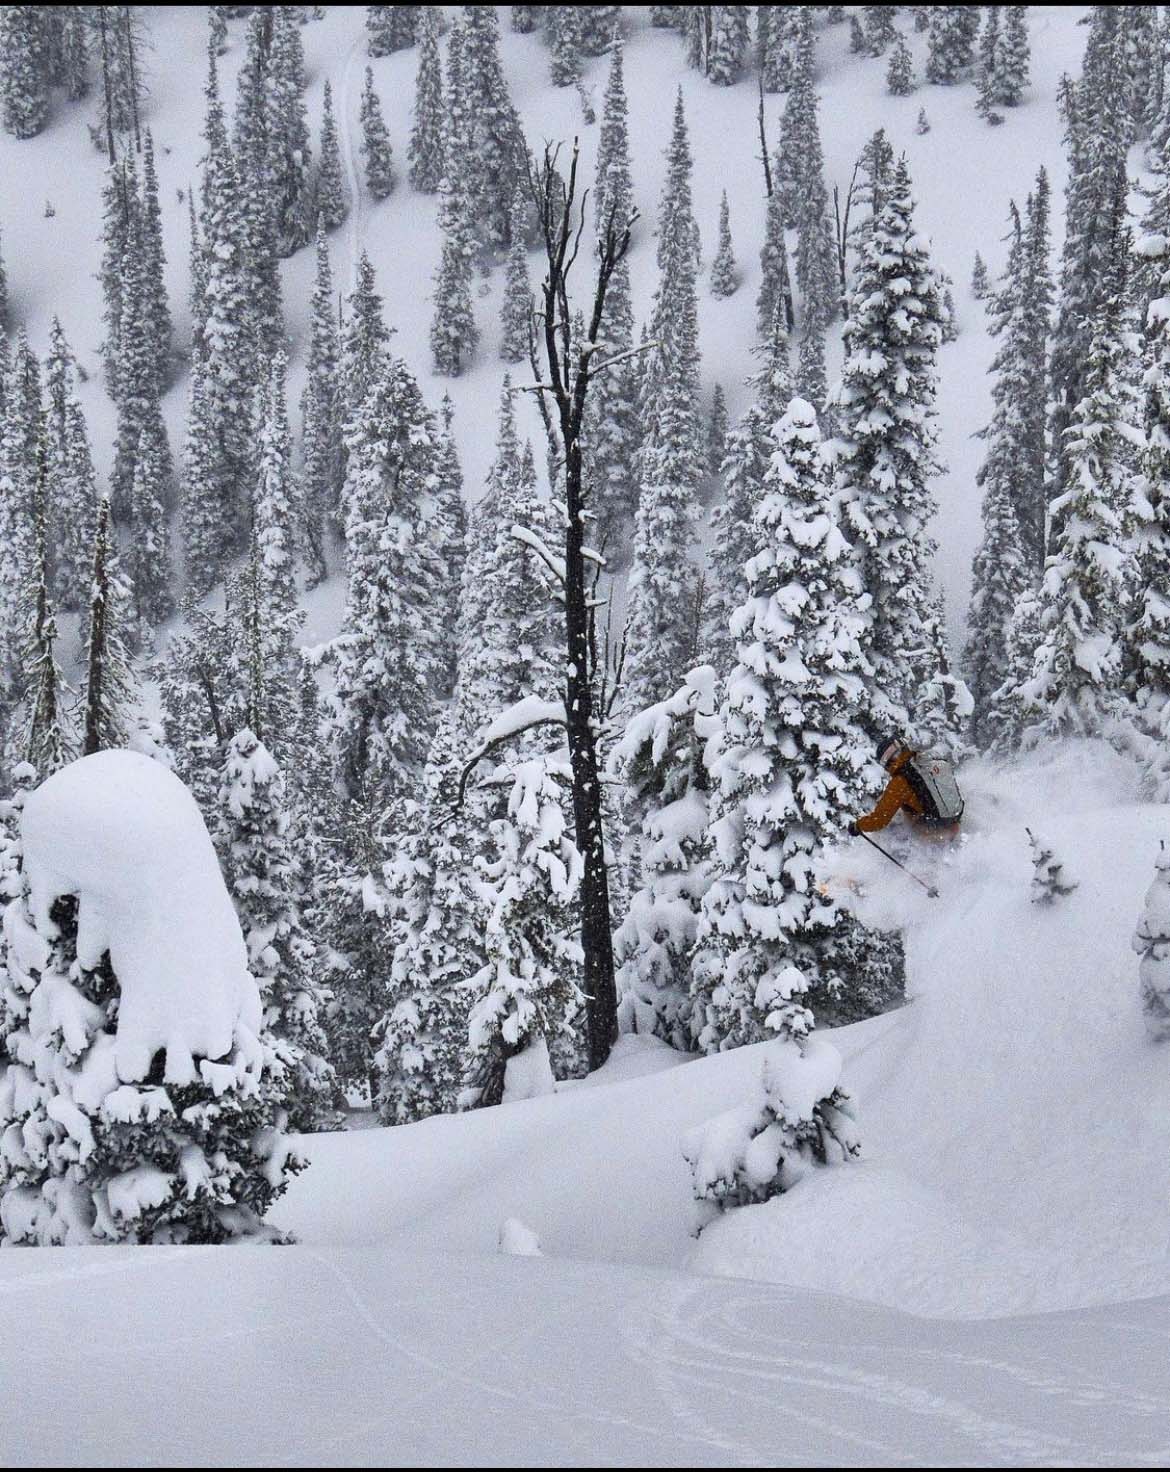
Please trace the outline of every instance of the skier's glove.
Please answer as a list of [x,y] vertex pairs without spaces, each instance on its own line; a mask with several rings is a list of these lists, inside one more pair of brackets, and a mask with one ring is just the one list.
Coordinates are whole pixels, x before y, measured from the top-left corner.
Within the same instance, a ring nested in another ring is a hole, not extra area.
[[851,820],[847,826],[847,833],[851,836],[859,836],[860,830],[856,821],[857,820]]

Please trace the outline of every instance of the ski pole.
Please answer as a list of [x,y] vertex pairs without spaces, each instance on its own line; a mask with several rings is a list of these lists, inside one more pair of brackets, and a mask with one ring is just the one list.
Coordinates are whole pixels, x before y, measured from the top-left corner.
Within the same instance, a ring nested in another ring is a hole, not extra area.
[[928,884],[894,856],[873,840],[864,831],[858,831],[861,837],[891,862],[901,869],[911,878],[927,891],[929,896],[935,898],[939,897],[939,891],[934,887]]

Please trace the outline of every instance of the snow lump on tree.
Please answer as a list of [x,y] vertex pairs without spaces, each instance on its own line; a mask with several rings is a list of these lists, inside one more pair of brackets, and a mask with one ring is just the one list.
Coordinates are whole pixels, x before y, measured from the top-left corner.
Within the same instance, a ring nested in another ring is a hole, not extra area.
[[259,990],[248,970],[244,941],[205,826],[190,792],[164,766],[138,753],[105,750],[65,767],[26,798],[21,825],[23,886],[5,909],[0,1002],[0,1037],[9,1062],[0,1091],[0,1239],[29,1244],[215,1242],[270,1233],[261,1218],[300,1164],[283,1136],[283,1067],[265,1030]]

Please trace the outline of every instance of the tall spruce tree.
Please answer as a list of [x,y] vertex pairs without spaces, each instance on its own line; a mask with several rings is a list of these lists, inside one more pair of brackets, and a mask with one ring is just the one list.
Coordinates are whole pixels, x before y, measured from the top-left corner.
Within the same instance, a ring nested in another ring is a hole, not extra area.
[[942,331],[939,292],[924,238],[916,231],[909,173],[904,159],[897,164],[861,246],[846,330],[847,354],[834,406],[841,437],[834,443],[835,479],[850,535],[861,559],[864,587],[872,601],[867,651],[877,680],[871,718],[880,724],[906,725],[918,692],[935,673],[925,633],[929,597],[928,566],[933,547],[927,529],[936,509],[929,482],[937,467],[933,421],[936,386],[935,362]]
[[470,866],[474,840],[466,821],[455,814],[456,791],[462,761],[454,716],[449,707],[440,719],[427,761],[421,799],[405,804],[403,838],[385,871],[394,942],[388,972],[384,1013],[375,1027],[378,1110],[386,1124],[401,1124],[455,1110],[461,1088],[469,998],[463,985],[483,964],[481,911]]
[[131,592],[121,571],[113,536],[112,513],[108,496],[99,501],[94,540],[91,587],[83,653],[85,676],[82,725],[82,753],[88,755],[98,751],[126,746],[139,696],[125,640],[125,628]]
[[760,549],[747,566],[748,597],[732,619],[739,660],[727,684],[722,737],[713,775],[717,786],[713,882],[704,899],[694,956],[694,1029],[700,1049],[711,1052],[774,1036],[802,1039],[814,1026],[803,995],[810,979],[829,990],[836,977],[829,939],[838,919],[835,903],[813,880],[813,860],[817,847],[835,838],[864,791],[869,742],[857,721],[872,672],[866,658],[866,594],[858,566],[821,467],[819,431],[812,406],[794,398],[776,429],[777,449],[770,462],[756,521]]
[[1065,195],[1066,230],[1061,263],[1060,292],[1051,356],[1051,451],[1050,500],[1062,496],[1069,486],[1069,429],[1076,406],[1084,396],[1084,383],[1094,322],[1110,288],[1112,253],[1124,212],[1128,185],[1126,160],[1129,135],[1118,7],[1096,5],[1091,12],[1082,75],[1075,84],[1065,79],[1061,95],[1069,169]]
[[372,197],[377,200],[385,199],[393,192],[395,181],[390,136],[383,117],[380,100],[374,86],[372,68],[367,67],[360,108],[360,121],[362,132],[361,148],[365,161],[367,186]]
[[439,447],[438,429],[412,376],[401,361],[388,358],[347,429],[348,463],[345,489],[347,597],[344,625],[334,647],[338,708],[335,742],[339,776],[346,796],[360,802],[370,797],[383,807],[409,793],[422,774],[427,746],[437,718],[435,691],[442,679],[434,646],[444,619],[436,600],[443,583],[437,553],[430,536]]
[[440,188],[445,170],[443,137],[444,129],[444,97],[439,46],[439,15],[436,7],[426,6],[422,8],[421,32],[412,127],[408,148],[410,182],[417,191],[434,194]]
[[[1032,677],[1024,691],[1033,732],[1054,735],[1100,736],[1112,734],[1121,711],[1122,635],[1128,588],[1132,578],[1130,524],[1135,490],[1131,450],[1136,434],[1136,404],[1127,376],[1128,343],[1124,325],[1124,274],[1115,267],[1111,294],[1098,312],[1093,327],[1084,394],[1067,433],[1068,488],[1051,503],[1052,527],[1041,593],[1040,636]],[[1118,242],[1120,256],[1125,250],[1124,236]]]
[[40,6],[7,6],[0,9],[0,112],[5,130],[19,138],[29,138],[40,132],[47,121],[50,96],[50,78],[48,65],[49,27],[53,25],[49,8]]
[[340,382],[341,344],[334,299],[328,244],[323,224],[319,222],[316,245],[316,273],[312,301],[306,380],[300,403],[302,422],[303,503],[306,547],[312,580],[319,583],[329,571],[326,553],[327,529],[341,526],[340,500],[343,476]]
[[316,207],[318,217],[329,231],[336,228],[347,218],[349,207],[346,195],[338,131],[333,109],[331,85],[327,79],[325,83],[316,190]]
[[652,314],[651,335],[657,346],[648,356],[642,409],[645,437],[639,460],[640,487],[630,588],[625,699],[627,711],[635,712],[671,695],[695,660],[693,620],[680,619],[679,612],[693,596],[694,580],[690,559],[698,515],[697,489],[703,473],[703,437],[698,397],[698,317],[691,184],[691,156],[681,92],[676,103],[659,219],[658,248],[659,281]]
[[327,1044],[321,1020],[329,995],[322,982],[323,960],[305,919],[305,872],[295,853],[296,834],[283,775],[266,745],[246,726],[229,741],[222,777],[220,849],[226,855],[226,877],[247,946],[249,968],[260,989],[265,1024],[284,1069],[282,1101],[291,1129],[301,1134],[334,1127],[338,1121],[333,1102],[336,1089],[336,1073],[326,1057]]

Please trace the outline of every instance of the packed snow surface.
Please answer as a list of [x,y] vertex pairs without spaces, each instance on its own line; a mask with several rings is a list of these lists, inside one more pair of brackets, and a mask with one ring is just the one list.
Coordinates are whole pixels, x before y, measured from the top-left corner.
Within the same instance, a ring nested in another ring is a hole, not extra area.
[[108,948],[121,989],[115,1050],[116,1073],[123,1082],[144,1080],[159,1049],[166,1050],[166,1082],[183,1083],[197,1077],[194,1059],[218,1059],[231,1052],[240,1025],[255,1036],[260,1028],[260,994],[250,974],[240,926],[202,816],[185,785],[159,762],[132,751],[106,751],[82,758],[53,775],[29,796],[22,817],[23,861],[34,912],[45,923],[57,897],[78,895],[78,955],[83,964],[96,964]]

